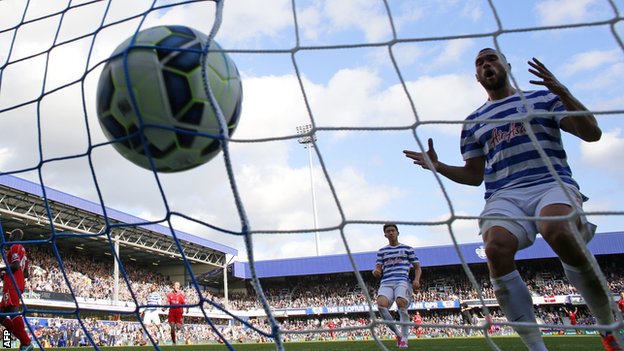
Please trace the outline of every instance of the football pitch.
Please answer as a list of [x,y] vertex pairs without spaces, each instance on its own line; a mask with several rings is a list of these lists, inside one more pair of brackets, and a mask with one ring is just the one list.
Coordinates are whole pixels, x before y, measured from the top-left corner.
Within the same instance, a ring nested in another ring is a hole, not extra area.
[[[421,350],[425,351],[438,350],[481,351],[493,350],[483,337],[476,338],[461,338],[411,339],[408,350]],[[290,351],[377,351],[382,349],[373,341],[335,341],[331,342],[313,342],[285,343],[285,350]],[[545,336],[545,342],[550,351],[593,351],[603,349],[599,337],[595,336]],[[223,345],[167,345],[161,346],[161,350],[168,351],[224,351],[229,349]],[[503,351],[523,351],[527,350],[518,337],[494,337],[490,339]],[[234,349],[238,351],[263,351],[276,350],[275,344],[253,344],[233,344]],[[154,350],[154,347],[140,347],[101,347],[101,351],[140,351]],[[80,347],[82,348],[53,348],[57,351],[94,350],[94,348]],[[386,340],[383,344],[390,350],[398,350],[394,341]]]

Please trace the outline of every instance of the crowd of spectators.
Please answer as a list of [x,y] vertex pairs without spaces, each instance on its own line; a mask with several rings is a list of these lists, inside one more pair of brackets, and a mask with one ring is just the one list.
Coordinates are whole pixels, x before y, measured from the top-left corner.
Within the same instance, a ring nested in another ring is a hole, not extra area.
[[[48,251],[29,247],[29,255],[34,267],[31,271],[31,276],[26,285],[26,291],[47,291],[65,293],[88,299],[113,300],[113,271],[112,262],[103,262],[73,254],[62,255],[63,275],[57,258]],[[303,277],[293,278],[287,283],[267,280],[262,282],[263,292],[272,308],[278,309],[332,306],[344,306],[368,304],[368,297],[375,297],[377,283],[369,272],[361,272],[366,287],[359,286],[354,275]],[[425,267],[421,283],[422,288],[414,294],[414,301],[474,300],[478,298],[478,291],[471,283],[460,267]],[[541,260],[523,262],[518,268],[534,296],[572,295],[577,291],[568,282],[558,264]],[[133,300],[129,290],[132,290],[139,304],[144,303],[151,284],[156,284],[163,298],[170,289],[168,279],[156,272],[131,263],[123,266],[131,288],[121,279],[119,286],[118,300],[130,302]],[[250,283],[248,282],[245,290],[230,292],[227,307],[234,310],[250,310],[262,308]],[[624,272],[620,267],[618,255],[600,260],[603,269],[606,273],[608,282],[613,292],[618,293],[624,290]],[[494,298],[493,290],[490,285],[486,265],[471,265],[471,270],[483,297],[487,299]],[[223,294],[204,290],[202,294],[204,299],[222,306],[227,306]],[[187,286],[184,290],[188,304],[199,304],[199,296],[196,288]]]
[[[28,250],[32,264],[31,275],[25,291],[47,291],[70,294],[87,299],[112,300],[113,294],[112,262],[103,262],[81,255],[62,253],[62,270],[57,258],[48,251],[33,247]],[[354,274],[297,277],[284,281],[263,280],[262,284],[269,306],[276,309],[363,305],[376,295],[377,283],[369,272],[361,272],[366,286],[359,286]],[[146,333],[137,321],[106,321],[87,319],[82,326],[73,320],[57,320],[49,326],[35,329],[43,345],[55,346],[64,344],[70,346],[95,343],[99,345],[133,345],[147,342]],[[385,326],[370,323],[369,314],[335,316],[327,315],[293,318],[278,318],[286,340],[339,339],[368,339],[373,329],[380,336],[390,336]],[[422,289],[414,294],[414,301],[474,300],[479,297],[478,292],[460,267],[423,267]],[[222,338],[237,342],[259,342],[270,341],[267,336],[271,328],[266,319],[252,317],[247,323],[220,323],[216,331],[199,319],[185,325],[181,339],[188,343],[218,342]],[[547,296],[577,294],[567,280],[555,260],[521,261],[519,269],[534,296]],[[119,285],[119,301],[132,302],[132,292],[140,305],[144,303],[151,285],[156,284],[164,299],[170,285],[165,276],[137,265],[125,264],[124,268],[130,287],[123,280]],[[421,334],[429,337],[466,335],[483,331],[443,327],[447,325],[461,325],[461,320],[458,309],[422,311],[423,323],[432,325],[421,330]],[[222,294],[207,290],[201,292],[205,300],[232,310],[246,311],[261,308],[252,285],[247,281],[246,288],[230,293],[227,302]],[[598,257],[613,293],[620,293],[624,288],[624,273],[620,256]],[[486,265],[469,266],[484,299],[495,298],[489,282]],[[558,306],[536,308],[536,314],[547,324],[563,325],[567,319]],[[162,343],[168,343],[168,325],[164,322],[162,327],[150,330],[155,340]],[[198,290],[187,286],[184,290],[189,304],[199,303]],[[583,310],[578,316],[579,324],[593,324],[592,316]],[[503,334],[511,332],[509,328],[497,328],[489,332]],[[339,329],[332,332],[306,333],[317,329]],[[84,328],[92,338],[85,337]],[[265,331],[260,334],[256,329]]]
[[[161,345],[170,344],[169,336],[169,327],[165,322],[159,326],[146,326],[153,339],[148,338],[142,326],[138,322],[122,321],[105,321],[93,319],[82,319],[83,328],[76,320],[54,319],[45,327],[32,324],[37,340],[45,347],[80,346],[95,344],[99,346],[125,346],[150,344],[152,341]],[[393,335],[380,319],[372,324],[368,314],[337,315],[277,318],[283,341],[371,340],[374,332],[377,337],[384,339],[392,339]],[[487,333],[492,336],[512,335],[511,328],[496,323],[506,321],[496,308],[490,310],[493,322],[487,325],[481,310],[474,311],[476,323],[470,326],[463,324],[460,312],[453,310],[422,311],[422,326],[413,325],[411,332],[412,337],[427,338],[473,336],[481,336]],[[253,343],[274,342],[270,336],[271,327],[267,319],[250,319],[247,325],[239,322],[231,324],[217,324],[213,327],[196,320],[185,324],[178,339],[178,343],[189,344],[223,343],[224,339],[231,343]],[[544,324],[559,326],[554,328],[550,327],[543,330],[560,333],[565,331],[564,325],[570,325],[562,306],[544,306],[536,308],[536,315]],[[586,308],[580,307],[578,314],[579,325],[590,325],[596,323]],[[87,338],[87,332],[91,338]]]

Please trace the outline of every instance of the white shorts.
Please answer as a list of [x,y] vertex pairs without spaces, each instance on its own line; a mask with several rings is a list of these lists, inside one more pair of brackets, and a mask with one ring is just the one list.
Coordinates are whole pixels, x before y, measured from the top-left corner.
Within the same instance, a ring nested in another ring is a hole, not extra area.
[[143,323],[146,324],[151,324],[160,325],[161,322],[159,314],[157,310],[153,311],[145,311],[144,314]]
[[[565,190],[556,183],[547,183],[531,187],[501,190],[496,192],[487,201],[481,216],[492,216],[516,218],[521,217],[537,217],[544,207],[555,204],[564,204],[582,210],[583,196],[575,186],[566,184]],[[481,219],[479,223],[481,235],[491,227],[498,226],[505,228],[518,238],[519,244],[518,250],[532,245],[538,232],[536,221],[493,219]],[[585,216],[581,214],[581,222],[585,228],[582,232],[587,243],[592,237],[597,227],[588,221]],[[571,202],[565,192],[568,191],[573,201]]]
[[391,303],[400,297],[410,302],[412,301],[413,290],[411,284],[405,280],[401,282],[382,284],[379,288],[378,292],[378,296],[383,296],[387,298]]

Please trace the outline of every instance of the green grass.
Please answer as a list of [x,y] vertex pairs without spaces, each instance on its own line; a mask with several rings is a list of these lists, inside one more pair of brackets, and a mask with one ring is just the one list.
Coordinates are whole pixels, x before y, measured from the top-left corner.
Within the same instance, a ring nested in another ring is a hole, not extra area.
[[[465,338],[411,339],[409,350],[439,350],[482,351],[493,350],[483,337]],[[285,343],[285,350],[290,351],[377,351],[382,349],[373,341],[336,341],[332,342],[315,342]],[[598,336],[545,336],[545,342],[550,351],[594,351],[603,349]],[[503,351],[525,351],[527,350],[518,337],[494,337],[490,339]],[[161,346],[162,351],[224,351],[229,349],[223,345],[180,345],[178,346]],[[238,351],[276,351],[275,344],[233,344],[234,349]],[[99,349],[105,351],[133,351],[154,350],[154,347],[107,347]],[[61,351],[94,350],[94,348],[81,347],[83,348],[54,348],[55,351]],[[393,340],[382,341],[389,350],[398,350]]]

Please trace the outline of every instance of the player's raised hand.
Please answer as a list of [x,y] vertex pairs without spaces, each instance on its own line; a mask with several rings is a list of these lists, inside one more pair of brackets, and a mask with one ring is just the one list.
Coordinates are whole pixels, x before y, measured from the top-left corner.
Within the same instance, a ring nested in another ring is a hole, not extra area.
[[430,169],[430,168],[426,161],[425,154],[428,156],[435,170],[439,164],[438,157],[433,145],[433,141],[430,137],[428,140],[428,149],[425,153],[408,150],[403,150],[403,152],[407,158],[413,159],[414,164],[420,165],[423,169]]
[[528,71],[542,80],[530,80],[529,82],[532,84],[543,86],[550,90],[553,93],[559,96],[568,93],[567,87],[564,86],[545,65],[536,58],[532,58],[532,61],[527,61],[530,67]]

